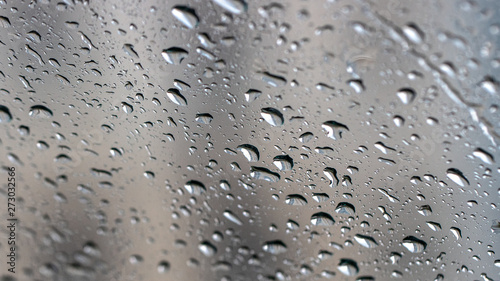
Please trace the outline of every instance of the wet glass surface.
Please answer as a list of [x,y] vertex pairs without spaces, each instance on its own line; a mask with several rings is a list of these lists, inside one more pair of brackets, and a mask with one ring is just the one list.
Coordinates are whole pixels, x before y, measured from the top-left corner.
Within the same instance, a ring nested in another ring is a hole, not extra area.
[[[334,1],[248,1],[238,0],[176,1],[0,0],[0,162],[2,169],[1,203],[7,202],[8,167],[16,168],[17,260],[15,275],[0,266],[1,280],[360,280],[500,280],[499,152],[500,132],[500,1]],[[8,229],[2,228],[0,244],[1,256],[8,252]],[[8,215],[2,208],[2,219]]]

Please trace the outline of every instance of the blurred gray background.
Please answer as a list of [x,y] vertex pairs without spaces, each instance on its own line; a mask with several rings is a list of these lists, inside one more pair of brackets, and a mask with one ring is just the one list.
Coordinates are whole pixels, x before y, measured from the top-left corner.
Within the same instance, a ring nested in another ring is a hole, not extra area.
[[0,228],[1,280],[473,280],[500,280],[499,215],[499,133],[500,2],[496,1],[248,1],[238,0],[186,1],[1,0],[0,5],[0,163],[3,168],[1,199],[6,203],[7,167],[16,166],[18,231],[17,274],[9,274],[4,262],[7,249],[7,228]]

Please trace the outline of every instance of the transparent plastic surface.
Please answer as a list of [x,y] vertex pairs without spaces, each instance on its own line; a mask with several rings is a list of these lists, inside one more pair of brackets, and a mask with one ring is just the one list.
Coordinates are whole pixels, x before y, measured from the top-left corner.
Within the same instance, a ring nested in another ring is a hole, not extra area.
[[[245,1],[241,0],[155,1],[0,0],[0,163],[2,167],[1,204],[7,204],[7,181],[9,166],[16,169],[17,260],[15,274],[6,270],[9,230],[2,226],[0,248],[2,259],[0,280],[360,280],[500,280],[499,152],[500,132],[500,1],[349,1],[345,0]],[[2,219],[7,218],[7,209],[2,207]]]

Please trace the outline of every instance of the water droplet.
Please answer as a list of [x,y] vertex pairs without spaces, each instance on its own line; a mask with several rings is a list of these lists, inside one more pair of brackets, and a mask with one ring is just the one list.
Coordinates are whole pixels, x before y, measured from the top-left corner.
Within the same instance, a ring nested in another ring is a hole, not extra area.
[[36,118],[42,119],[46,119],[52,117],[53,115],[52,111],[46,107],[41,105],[36,105],[31,107],[29,112],[29,116]]
[[428,216],[432,214],[432,210],[430,206],[428,205],[423,205],[419,207],[417,208],[419,209],[417,209],[420,214],[424,216]]
[[284,124],[284,119],[282,113],[276,109],[268,107],[269,108],[265,108],[261,109],[261,115],[264,119],[268,123],[273,126],[280,126]]
[[228,210],[227,210],[225,211],[224,211],[223,215],[225,218],[238,225],[243,225],[242,221],[232,212]]
[[187,106],[187,102],[184,96],[178,90],[174,88],[169,88],[171,89],[167,90],[167,96],[171,101],[180,106]]
[[327,132],[327,136],[335,140],[343,138],[342,137],[342,135],[344,131],[349,131],[348,127],[346,125],[339,123],[335,121],[327,121],[322,124],[322,128]]
[[261,74],[261,80],[265,82],[271,86],[276,87],[280,87],[285,86],[287,82],[285,78],[284,77],[268,73],[269,72],[265,72]]
[[339,184],[339,180],[337,176],[337,172],[336,169],[330,167],[326,167],[323,172],[325,175],[330,181],[329,185],[330,187],[334,187],[338,185]]
[[204,241],[198,245],[198,249],[207,257],[211,257],[215,255],[217,251],[216,247],[211,244],[211,243],[207,241]]
[[196,195],[200,195],[206,191],[206,189],[204,185],[200,182],[195,180],[192,180],[185,183],[184,187],[190,194]]
[[402,242],[402,244],[409,252],[414,253],[420,253],[424,251],[427,245],[424,241],[420,240],[415,237],[411,236],[407,236],[409,237],[404,238]]
[[7,123],[11,121],[12,120],[12,116],[9,109],[6,106],[0,105],[0,123]]
[[299,136],[299,140],[303,143],[306,143],[313,139],[314,135],[310,132],[306,132],[304,133]]
[[409,88],[401,88],[397,93],[397,95],[402,103],[406,105],[411,103],[415,98],[416,95],[414,90]]
[[455,237],[457,239],[462,238],[461,231],[459,228],[455,227],[451,227],[450,230]]
[[157,269],[158,273],[168,273],[170,270],[170,263],[167,261],[160,261],[158,264]]
[[197,27],[199,23],[199,19],[195,12],[195,10],[191,8],[184,6],[175,6],[171,11],[172,15],[183,24],[190,29]]
[[363,84],[362,80],[361,80],[353,79],[355,80],[350,80],[347,82],[350,87],[353,88],[356,93],[362,93],[365,89],[364,85]]
[[285,201],[285,203],[289,205],[302,206],[307,205],[307,201],[302,195],[296,194],[290,194],[292,195],[288,195]]
[[162,51],[161,55],[169,65],[170,64],[178,65],[187,57],[189,53],[185,50],[181,48],[177,47],[173,47]]
[[284,171],[288,171],[292,169],[293,167],[293,160],[290,156],[286,155],[280,155],[273,158],[273,163],[279,170]]
[[311,217],[311,223],[316,226],[330,226],[334,224],[336,222],[335,221],[332,217],[332,216],[324,212],[320,212],[313,214]]
[[368,248],[374,248],[378,246],[378,244],[372,237],[359,234],[357,234],[354,236],[354,240],[362,246]]
[[213,116],[211,114],[207,113],[199,113],[201,114],[197,114],[195,118],[196,121],[202,124],[210,124],[212,122],[213,118]]
[[241,14],[247,11],[247,5],[245,1],[241,0],[213,0],[216,4],[228,11],[234,14]]
[[339,264],[337,267],[338,270],[343,274],[347,276],[354,276],[358,274],[359,270],[359,269],[356,262],[354,260],[346,259],[341,259]]
[[354,215],[355,213],[355,209],[353,205],[349,203],[345,202],[342,202],[338,204],[335,210],[336,213],[341,214],[350,215]]
[[413,23],[409,23],[402,28],[402,30],[406,37],[411,41],[416,44],[420,44],[423,42],[424,36],[423,32],[422,32],[418,26]]
[[238,151],[242,152],[242,153],[246,159],[250,162],[255,162],[259,161],[259,155],[260,155],[258,150],[255,146],[248,144],[242,144],[244,145],[239,145],[237,148]]
[[280,179],[280,175],[269,170],[270,169],[265,168],[252,166],[250,175],[254,178],[256,179],[263,180],[270,182],[278,182]]
[[122,110],[126,113],[128,114],[129,113],[133,112],[133,106],[127,103],[123,102],[122,103]]
[[473,155],[483,161],[484,163],[489,164],[493,164],[494,160],[493,156],[489,153],[480,148],[477,148],[473,153]]
[[251,102],[255,101],[257,98],[261,96],[262,92],[257,90],[251,89],[250,89],[243,95],[245,96],[245,100],[250,103]]
[[398,115],[394,116],[393,120],[394,124],[398,127],[402,127],[404,125],[405,119],[402,117]]
[[275,255],[281,254],[286,252],[287,251],[287,247],[282,241],[278,240],[275,240],[271,241],[265,242],[262,248],[264,251]]
[[470,183],[460,170],[453,168],[451,168],[447,170],[447,176],[455,183],[462,187],[465,187],[466,183],[468,186]]
[[441,229],[441,225],[438,223],[430,221],[427,221],[426,223],[429,228],[434,231],[440,231]]
[[134,46],[131,44],[124,44],[123,47],[123,51],[128,55],[134,58],[139,58],[139,57],[138,53],[134,50]]

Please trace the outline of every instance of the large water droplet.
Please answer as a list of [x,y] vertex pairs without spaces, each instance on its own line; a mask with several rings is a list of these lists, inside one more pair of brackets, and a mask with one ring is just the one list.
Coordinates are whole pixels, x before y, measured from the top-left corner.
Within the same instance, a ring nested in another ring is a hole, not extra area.
[[493,164],[494,160],[493,156],[489,153],[480,148],[477,148],[473,153],[473,155],[483,161],[484,163],[489,164]]
[[335,140],[343,138],[342,137],[342,135],[344,131],[349,131],[348,127],[346,125],[339,123],[335,121],[327,121],[322,124],[322,128],[327,132],[327,136]]
[[223,215],[225,218],[238,225],[243,225],[242,221],[232,212],[228,210],[227,210],[225,211],[224,211]]
[[6,106],[0,105],[0,123],[7,123],[11,121],[12,120],[12,116],[9,109]]
[[245,1],[241,0],[213,0],[216,4],[228,11],[234,14],[241,14],[247,11],[247,5]]
[[273,158],[273,163],[279,170],[283,171],[287,171],[292,169],[293,167],[293,160],[290,156],[286,155],[280,155]]
[[263,72],[265,73],[261,73],[261,80],[265,82],[271,86],[276,87],[280,87],[285,86],[287,82],[285,78],[284,77],[268,73],[269,72]]
[[46,119],[52,117],[53,115],[52,111],[48,108],[44,106],[40,105],[36,105],[31,107],[29,112],[29,116],[36,118],[42,119]]
[[403,246],[409,251],[412,253],[420,253],[424,251],[427,245],[424,241],[420,240],[415,237],[411,236],[407,236],[409,237],[404,238],[402,242]]
[[177,47],[173,47],[162,51],[161,55],[164,58],[167,63],[177,65],[181,63],[188,55],[189,53],[185,50],[181,48]]
[[336,169],[330,167],[326,167],[328,168],[325,168],[323,172],[324,172],[325,176],[330,180],[329,186],[331,187],[334,187],[338,185],[339,184],[339,180],[337,176],[337,172]]
[[198,249],[207,257],[211,257],[215,255],[217,251],[216,247],[209,242],[208,241],[204,241],[198,245]]
[[355,207],[351,204],[346,202],[342,202],[338,204],[335,210],[338,214],[354,215],[355,213]]
[[258,150],[255,146],[248,144],[242,144],[244,145],[239,145],[237,148],[237,150],[239,150],[249,162],[255,162],[259,161],[259,157],[260,155]]
[[415,95],[416,95],[414,90],[409,88],[402,88],[397,92],[397,96],[398,96],[402,103],[406,105],[410,103],[415,99]]
[[190,29],[194,28],[198,25],[199,21],[198,17],[196,14],[194,9],[184,6],[175,6],[171,11],[172,15],[183,24]]
[[270,169],[265,168],[252,166],[250,175],[254,178],[256,179],[263,180],[270,182],[278,182],[280,179],[280,175],[269,170]]
[[284,119],[282,113],[278,110],[277,109],[268,107],[269,108],[263,108],[261,111],[261,115],[264,119],[268,123],[273,126],[279,126],[283,125],[284,121]]
[[334,224],[336,222],[335,221],[332,217],[332,216],[324,212],[320,212],[313,214],[311,217],[311,223],[316,226],[330,226]]
[[256,100],[260,95],[261,97],[262,92],[257,90],[251,89],[250,89],[244,94],[246,102],[252,102]]
[[368,248],[374,248],[378,246],[378,244],[372,237],[359,234],[357,234],[354,236],[354,240],[362,246]]
[[307,205],[307,201],[302,195],[296,194],[290,194],[292,195],[288,195],[285,201],[285,203],[289,205],[302,206]]
[[199,113],[201,114],[197,114],[195,118],[196,121],[202,124],[210,124],[212,122],[213,118],[213,116],[211,114],[207,113]]
[[460,170],[453,168],[451,168],[447,170],[447,176],[455,183],[462,187],[465,187],[466,183],[468,186],[470,183]]
[[287,251],[287,247],[282,241],[278,240],[275,240],[271,241],[265,242],[262,248],[264,251],[275,255],[284,253]]
[[337,267],[338,270],[342,273],[347,276],[353,276],[358,274],[359,270],[359,269],[356,262],[354,260],[346,259],[341,259],[339,264]]
[[171,88],[167,90],[167,96],[171,101],[180,106],[186,106],[187,104],[187,102],[184,96],[178,90],[174,88]]
[[191,194],[195,195],[199,195],[205,192],[206,190],[206,189],[203,183],[200,182],[195,180],[190,180],[192,181],[188,181],[184,186],[185,189]]

